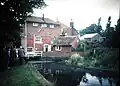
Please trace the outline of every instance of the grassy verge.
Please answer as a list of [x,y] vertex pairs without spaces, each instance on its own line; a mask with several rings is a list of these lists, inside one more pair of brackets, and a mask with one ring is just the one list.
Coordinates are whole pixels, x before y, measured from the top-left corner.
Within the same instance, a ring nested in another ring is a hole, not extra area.
[[52,84],[45,79],[35,68],[36,67],[34,67],[30,64],[25,65],[16,67],[14,67],[4,72],[1,72],[0,75],[0,86],[52,86]]

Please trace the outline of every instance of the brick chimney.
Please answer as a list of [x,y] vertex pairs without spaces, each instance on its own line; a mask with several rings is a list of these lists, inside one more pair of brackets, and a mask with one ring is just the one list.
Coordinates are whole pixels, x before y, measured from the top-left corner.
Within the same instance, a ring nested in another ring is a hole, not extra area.
[[73,28],[74,28],[74,23],[72,19],[71,19],[70,23],[70,27]]
[[73,32],[74,27],[74,23],[72,19],[71,19],[70,23],[71,33],[72,37],[74,34],[74,30]]

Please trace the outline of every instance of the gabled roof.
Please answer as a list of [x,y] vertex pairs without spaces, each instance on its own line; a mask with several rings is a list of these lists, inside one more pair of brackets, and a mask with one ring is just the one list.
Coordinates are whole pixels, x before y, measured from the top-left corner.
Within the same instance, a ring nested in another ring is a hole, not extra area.
[[46,23],[53,24],[58,24],[56,22],[48,18],[44,18],[44,21],[42,17],[38,17],[32,16],[30,17],[29,17],[25,20],[31,22]]
[[61,37],[56,37],[53,42],[53,45],[71,45],[71,44],[75,38],[76,37],[71,37],[59,36]]
[[58,24],[63,28],[71,28],[69,27],[68,26],[64,24],[59,21],[56,21],[57,25]]
[[[60,25],[64,30],[69,29],[67,28],[72,29],[76,32],[77,32],[76,36],[78,33],[78,31],[74,28],[72,28],[64,24],[59,21],[57,21],[58,25],[59,23]],[[65,32],[66,32],[67,31],[65,31]]]
[[92,38],[97,35],[100,35],[97,33],[93,33],[89,34],[86,34],[80,37],[80,40],[84,40],[86,38]]

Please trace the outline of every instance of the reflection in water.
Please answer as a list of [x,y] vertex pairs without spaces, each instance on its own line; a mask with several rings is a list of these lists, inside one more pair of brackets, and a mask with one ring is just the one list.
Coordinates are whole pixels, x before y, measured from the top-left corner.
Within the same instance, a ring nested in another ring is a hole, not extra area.
[[[93,76],[91,74],[87,73],[86,72],[85,76],[84,75],[81,81],[80,80],[80,85],[78,86],[115,86],[115,84],[112,78],[105,78]],[[86,82],[84,80],[85,78],[89,81]]]
[[35,65],[40,73],[49,81],[55,83],[55,86],[116,86],[115,84],[116,82],[114,78],[111,78],[106,75],[106,73],[102,75],[98,72],[93,71],[92,73],[90,72],[89,74],[87,71],[85,72],[80,68],[75,68],[69,67],[69,69],[67,65],[67,67],[64,65],[54,63],[52,64],[39,64]]

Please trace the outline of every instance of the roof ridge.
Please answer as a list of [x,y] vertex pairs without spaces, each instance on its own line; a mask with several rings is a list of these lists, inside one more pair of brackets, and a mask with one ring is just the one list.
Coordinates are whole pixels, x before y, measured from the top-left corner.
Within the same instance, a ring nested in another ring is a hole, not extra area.
[[46,23],[57,24],[55,21],[49,18],[44,18],[44,19],[43,21],[42,17],[34,16],[29,16],[29,18],[28,16],[26,20],[32,22],[39,22],[44,23],[45,22]]

